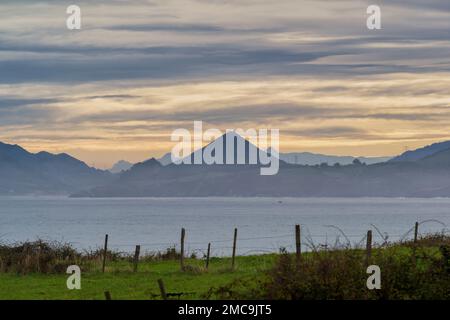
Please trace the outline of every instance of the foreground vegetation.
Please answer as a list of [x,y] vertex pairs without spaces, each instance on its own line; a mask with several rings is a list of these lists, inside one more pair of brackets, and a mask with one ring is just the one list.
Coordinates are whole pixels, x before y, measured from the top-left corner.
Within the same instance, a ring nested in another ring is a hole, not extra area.
[[[108,251],[105,274],[101,272],[102,250],[80,253],[67,245],[38,242],[13,245],[0,245],[0,299],[104,299],[104,292],[109,291],[114,299],[160,299],[160,293],[157,280],[163,279],[168,293],[180,294],[180,299],[450,299],[450,237],[438,234],[419,239],[417,243],[409,242],[387,244],[372,251],[371,259],[367,262],[365,251],[357,248],[345,248],[320,250],[303,254],[298,266],[295,256],[287,253],[240,257],[236,257],[236,268],[231,270],[231,258],[211,258],[208,270],[202,257],[186,259],[186,270],[180,271],[179,254],[172,248],[163,253],[147,254],[141,257],[137,274],[133,272],[132,257]],[[81,290],[68,290],[66,286],[66,267],[73,264],[79,265],[82,271]],[[368,276],[366,272],[367,263],[381,266],[381,290],[368,290],[365,284]]]
[[[140,259],[137,273],[133,272],[133,260],[131,256],[108,251],[105,273],[102,273],[102,254],[101,250],[82,254],[78,253],[69,246],[55,243],[51,244],[39,242],[21,244],[14,246],[0,246],[0,299],[105,299],[104,292],[109,291],[113,299],[160,299],[160,292],[157,280],[163,279],[168,293],[183,294],[178,298],[185,299],[204,299],[207,292],[214,285],[222,286],[239,279],[247,279],[261,276],[274,265],[277,257],[275,254],[258,256],[236,257],[236,269],[231,271],[231,258],[211,258],[207,271],[204,259],[195,257],[185,259],[186,271],[180,271],[179,254],[172,248],[163,253],[146,254]],[[65,273],[68,265],[78,264],[82,269],[81,290],[67,290],[66,281],[69,275]]]

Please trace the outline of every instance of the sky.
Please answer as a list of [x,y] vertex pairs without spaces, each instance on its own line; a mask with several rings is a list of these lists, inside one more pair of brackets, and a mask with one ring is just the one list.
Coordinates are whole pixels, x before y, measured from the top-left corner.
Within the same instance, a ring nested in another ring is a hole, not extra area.
[[[55,153],[66,152],[96,167],[106,168],[121,159],[135,162],[166,154],[174,144],[170,139],[172,131],[178,128],[193,129],[193,121],[203,121],[206,128],[231,129],[268,128],[280,129],[280,152],[306,151],[338,155],[369,156],[389,156],[432,143],[450,139],[450,0],[310,0],[98,0],[94,1],[78,0],[1,0],[0,5],[0,141],[20,145],[32,152],[44,150]],[[376,3],[381,9],[382,30],[370,30],[366,27],[367,7]],[[66,8],[74,4],[82,9],[82,30],[68,30]]]

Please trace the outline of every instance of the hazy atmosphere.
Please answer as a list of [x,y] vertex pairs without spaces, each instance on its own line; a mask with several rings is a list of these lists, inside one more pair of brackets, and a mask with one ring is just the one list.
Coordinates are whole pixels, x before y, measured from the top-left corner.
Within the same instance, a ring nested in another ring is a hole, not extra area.
[[[285,314],[308,313],[308,301],[321,301],[311,305],[311,313],[320,318],[321,312],[358,314],[349,302],[357,300],[409,300],[405,310],[416,314],[414,300],[450,301],[450,0],[5,0],[0,0],[0,305],[2,300],[144,300],[145,313],[164,314],[164,319],[289,319]],[[138,308],[115,307],[111,301],[101,314],[124,312],[129,319]],[[282,300],[303,300],[298,305]],[[336,304],[344,300],[348,311]],[[14,314],[22,309],[13,302]],[[387,313],[377,306],[373,312]],[[52,307],[45,302],[46,315]]]
[[[296,0],[208,1],[196,0],[158,1],[13,1],[3,0],[0,5],[0,141],[20,145],[30,151],[66,152],[96,167],[106,168],[118,160],[139,161],[166,153],[171,148],[170,135],[175,128],[192,128],[193,120],[202,120],[209,126],[223,130],[229,128],[280,128],[281,151],[308,151],[339,155],[372,156],[390,156],[434,142],[449,140],[450,110],[450,2],[446,0],[412,0],[376,1],[382,10],[382,30],[367,30],[366,23],[368,1],[302,1]],[[71,4],[80,5],[82,12],[82,30],[66,29],[66,7]]]

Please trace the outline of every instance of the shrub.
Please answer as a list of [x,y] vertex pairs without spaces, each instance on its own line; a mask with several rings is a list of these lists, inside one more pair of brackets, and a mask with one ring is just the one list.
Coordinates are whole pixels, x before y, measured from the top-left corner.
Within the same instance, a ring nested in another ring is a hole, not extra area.
[[33,242],[27,242],[10,245],[0,245],[0,272],[16,272],[22,274],[34,272],[47,273],[58,273],[65,272],[68,266],[72,264],[76,264],[81,259],[81,255],[74,250],[70,245],[54,242],[50,243],[40,240]]
[[450,299],[450,242],[448,237],[431,236],[422,239],[413,245],[393,244],[386,248],[374,249],[370,260],[370,264],[378,265],[381,270],[381,290],[369,290],[365,284],[369,276],[366,272],[367,267],[365,254],[363,250],[351,249],[314,251],[303,255],[301,262],[298,267],[294,255],[284,253],[280,255],[275,265],[263,278],[241,279],[225,286],[210,289],[204,297],[209,298],[215,297],[223,299],[259,299],[282,300],[368,300],[376,299],[403,300],[435,299],[442,300]]

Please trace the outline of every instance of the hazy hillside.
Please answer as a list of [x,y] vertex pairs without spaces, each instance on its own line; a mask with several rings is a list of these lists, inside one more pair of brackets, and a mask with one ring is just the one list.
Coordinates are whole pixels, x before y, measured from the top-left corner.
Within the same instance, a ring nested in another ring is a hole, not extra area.
[[0,194],[8,194],[12,195],[25,194],[66,194],[98,185],[104,184],[112,181],[112,177],[110,173],[88,167],[85,163],[78,160],[66,154],[60,154],[56,155],[45,152],[34,154],[27,151],[19,146],[0,143]]
[[115,174],[120,173],[120,172],[129,170],[133,165],[133,164],[127,161],[121,160],[120,160],[112,166],[109,170],[111,173]]
[[436,153],[431,156],[428,156],[421,160],[421,162],[430,165],[438,167],[450,167],[450,149],[446,149],[448,150],[441,151]]
[[279,158],[284,161],[291,164],[308,165],[319,165],[325,163],[329,165],[333,165],[337,163],[341,165],[347,165],[352,164],[355,159],[367,164],[372,164],[384,162],[388,161],[393,157],[364,157],[342,156],[338,156],[318,154],[307,152],[293,152],[291,153],[279,153]]
[[[136,197],[159,196],[169,197],[232,196],[244,197],[257,196],[330,197],[421,197],[450,196],[450,149],[439,151],[415,161],[392,161],[370,165],[361,164],[308,166],[302,165],[294,165],[280,160],[278,175],[260,176],[260,168],[264,167],[257,156],[257,164],[233,165],[181,165],[171,164],[164,166],[157,160],[153,159],[133,165],[129,170],[123,171],[115,177],[109,172],[95,169],[66,154],[54,154],[43,152],[35,154],[29,152],[19,146],[0,143],[0,195],[41,194],[71,194],[78,197]],[[244,163],[248,163],[250,155],[255,152],[259,155],[259,150],[252,144],[235,135],[234,141],[239,141],[245,145]],[[208,150],[219,142],[217,140],[190,155],[190,160]],[[438,147],[418,151],[423,155],[443,148],[444,144],[438,144]],[[227,157],[227,148],[224,142],[221,156],[224,162]],[[234,163],[238,159],[235,154]]]
[[141,164],[136,165],[128,171],[122,174],[118,181],[101,187],[98,187],[73,195],[77,197],[144,197],[148,196],[181,197],[232,196],[244,197],[265,196],[275,197],[280,196],[305,197],[419,197],[450,196],[450,168],[448,159],[449,153],[438,153],[423,160],[412,162],[390,162],[371,165],[355,164],[344,166],[310,166],[294,165],[280,162],[280,169],[278,175],[268,176],[260,176],[260,165],[174,165],[163,166],[153,159]]
[[164,166],[168,165],[172,163],[171,154],[171,152],[167,153],[162,157],[158,159],[157,160]]
[[[364,163],[368,164],[372,164],[384,162],[388,161],[393,157],[364,157],[342,156],[338,156],[318,154],[307,152],[293,152],[291,153],[279,153],[279,159],[286,162],[291,164],[308,165],[319,165],[325,163],[329,165],[333,165],[337,163],[341,165],[345,165],[352,164],[355,159],[357,159]],[[171,153],[168,153],[158,160],[161,164],[165,166],[171,163]],[[269,147],[268,151],[270,154],[271,150]]]
[[436,143],[425,147],[410,151],[408,151],[399,156],[389,160],[393,162],[398,161],[415,161],[420,160],[437,153],[442,151],[449,150],[450,148],[450,141],[446,141],[444,142]]

